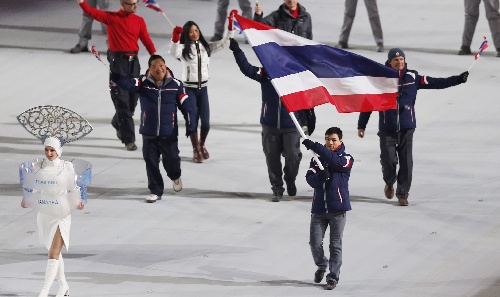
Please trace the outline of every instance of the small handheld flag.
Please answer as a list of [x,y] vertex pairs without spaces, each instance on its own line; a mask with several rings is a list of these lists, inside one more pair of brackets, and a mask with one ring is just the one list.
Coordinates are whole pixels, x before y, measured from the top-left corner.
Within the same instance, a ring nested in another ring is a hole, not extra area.
[[472,67],[479,57],[488,46],[488,42],[486,38],[486,36],[483,36],[484,39],[480,46],[478,51],[475,55],[474,57],[474,61],[469,68],[468,71],[470,71]]
[[109,72],[109,68],[105,62],[103,61],[102,60],[100,56],[100,52],[96,51],[95,46],[96,45],[92,45],[91,48],[91,53],[95,56],[97,60],[101,62],[108,70]]
[[170,24],[173,28],[175,27],[168,17],[166,15],[158,4],[153,0],[143,0],[143,3],[144,1],[146,7],[154,10],[162,14]]

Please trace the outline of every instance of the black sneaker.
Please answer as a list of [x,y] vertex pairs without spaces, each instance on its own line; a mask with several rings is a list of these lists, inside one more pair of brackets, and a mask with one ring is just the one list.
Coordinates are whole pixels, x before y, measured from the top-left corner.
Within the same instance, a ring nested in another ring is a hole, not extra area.
[[333,290],[336,286],[337,285],[337,281],[333,280],[332,278],[331,280],[327,280],[327,283],[325,289],[328,290]]
[[460,51],[459,49],[458,55],[468,55],[472,54],[471,51],[470,46],[461,46]]
[[339,41],[338,46],[337,44],[337,48],[348,49],[349,47],[348,48],[348,44],[347,42]]
[[273,202],[279,202],[282,198],[283,193],[278,191],[273,190],[273,196],[272,196],[270,201]]
[[125,146],[128,151],[133,151],[137,150],[137,147],[135,143],[133,142],[129,143],[128,142]]
[[324,276],[325,272],[325,270],[321,270],[319,269],[315,272],[314,281],[316,283],[320,283],[322,280]]
[[210,38],[210,42],[211,41],[213,42],[218,41],[222,39],[222,35],[219,35],[218,34],[214,35],[214,36]]
[[76,46],[69,50],[71,51],[68,52],[73,53],[88,52],[88,47],[80,46],[82,45],[78,44]]
[[296,186],[294,182],[290,182],[292,183],[287,183],[287,190],[288,196],[296,196],[297,190]]

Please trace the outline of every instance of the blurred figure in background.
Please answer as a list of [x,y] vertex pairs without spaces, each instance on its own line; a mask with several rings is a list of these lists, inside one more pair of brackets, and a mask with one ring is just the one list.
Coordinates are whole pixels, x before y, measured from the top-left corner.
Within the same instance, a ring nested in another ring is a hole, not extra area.
[[[82,21],[80,29],[78,34],[79,38],[79,42],[71,50],[70,48],[70,53],[88,52],[88,40],[90,40],[92,36],[92,25],[94,19],[84,12]],[[108,10],[109,6],[109,0],[88,0],[87,2],[90,7],[94,8],[99,7],[99,9],[104,11]],[[101,22],[102,31],[105,36],[106,34],[106,44],[107,42],[107,29],[105,24]]]
[[[217,13],[214,30],[214,36],[209,40],[213,42],[217,41],[222,39],[224,31],[224,27],[228,12],[229,0],[218,0],[217,7]],[[242,16],[249,19],[252,19],[252,10],[250,0],[238,0],[239,5],[242,11]]]

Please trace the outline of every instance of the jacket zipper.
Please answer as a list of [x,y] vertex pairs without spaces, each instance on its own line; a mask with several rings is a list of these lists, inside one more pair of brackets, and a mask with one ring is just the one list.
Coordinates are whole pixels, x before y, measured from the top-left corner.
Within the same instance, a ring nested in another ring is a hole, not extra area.
[[201,71],[201,54],[199,45],[199,41],[195,41],[196,48],[197,52],[198,68],[198,87],[200,90],[201,86],[201,78],[202,80]]
[[157,128],[157,136],[159,136],[160,132],[160,117],[161,101],[161,89],[159,89],[158,92],[158,106],[157,111],[158,115]]

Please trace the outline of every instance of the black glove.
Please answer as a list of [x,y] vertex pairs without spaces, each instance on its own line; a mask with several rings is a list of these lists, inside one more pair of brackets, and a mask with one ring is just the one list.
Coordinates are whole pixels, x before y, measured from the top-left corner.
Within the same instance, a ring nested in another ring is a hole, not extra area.
[[322,170],[320,170],[317,174],[318,178],[322,180],[323,181],[325,181],[329,179],[330,177],[329,171],[326,169]]
[[306,150],[310,150],[313,147],[314,143],[314,142],[309,139],[304,139],[302,142],[302,144],[308,149]]
[[235,53],[239,53],[241,50],[238,43],[234,38],[230,38],[230,42],[229,49]]
[[459,81],[459,83],[463,83],[467,82],[468,76],[469,76],[469,72],[467,71],[464,72],[460,74],[458,79]]

